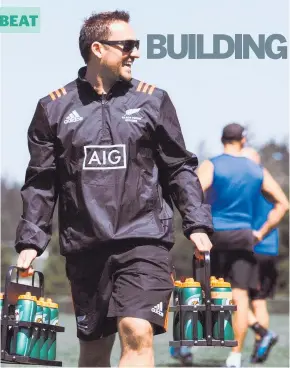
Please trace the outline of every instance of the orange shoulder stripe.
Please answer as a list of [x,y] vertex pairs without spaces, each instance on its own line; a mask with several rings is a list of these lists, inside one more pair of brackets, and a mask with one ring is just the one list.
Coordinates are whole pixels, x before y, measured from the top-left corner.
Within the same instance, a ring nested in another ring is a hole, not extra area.
[[52,100],[56,100],[58,98],[62,97],[62,95],[66,95],[67,93],[64,87],[61,88],[56,90],[50,93],[49,92],[49,96],[50,96]]

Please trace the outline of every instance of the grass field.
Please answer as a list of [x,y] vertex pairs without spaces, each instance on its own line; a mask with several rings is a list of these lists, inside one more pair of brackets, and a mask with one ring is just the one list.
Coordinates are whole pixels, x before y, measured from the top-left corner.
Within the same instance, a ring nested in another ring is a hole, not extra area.
[[[244,353],[244,367],[289,367],[289,316],[285,314],[272,314],[271,319],[271,327],[279,334],[280,338],[279,342],[273,349],[267,361],[262,365],[252,365],[248,363],[252,348],[253,340],[253,335],[251,331],[248,332]],[[66,328],[66,332],[58,334],[57,349],[57,359],[62,361],[64,367],[76,367],[78,356],[78,343],[76,337],[76,332],[74,316],[67,314],[60,314],[60,324]],[[194,358],[192,367],[223,367],[226,358],[231,348],[221,348],[193,347]],[[180,366],[176,360],[170,358],[168,351],[168,343],[172,338],[171,328],[168,333],[155,337],[155,365],[158,367],[176,367]],[[117,338],[113,350],[111,362],[112,366],[117,366],[120,355],[120,345]],[[11,364],[2,364],[3,367],[11,367]],[[172,326],[172,320],[171,318],[169,326]],[[21,368],[21,365],[16,366]],[[173,313],[170,314],[172,318]]]

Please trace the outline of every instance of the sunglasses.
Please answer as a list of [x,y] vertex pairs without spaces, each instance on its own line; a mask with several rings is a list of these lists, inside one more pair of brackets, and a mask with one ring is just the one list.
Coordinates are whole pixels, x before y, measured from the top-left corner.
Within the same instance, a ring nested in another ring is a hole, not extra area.
[[132,52],[134,49],[135,47],[138,51],[140,45],[140,41],[138,40],[129,40],[117,41],[101,40],[97,42],[99,42],[103,44],[114,46],[112,45],[123,45],[123,51],[126,52]]

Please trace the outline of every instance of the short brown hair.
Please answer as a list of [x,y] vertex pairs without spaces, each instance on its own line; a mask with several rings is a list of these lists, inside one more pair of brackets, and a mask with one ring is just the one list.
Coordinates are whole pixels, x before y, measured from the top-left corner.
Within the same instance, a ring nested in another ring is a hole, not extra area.
[[79,41],[79,46],[81,54],[86,64],[88,63],[90,54],[90,48],[93,42],[100,40],[105,40],[109,38],[110,32],[109,27],[112,22],[117,21],[122,21],[128,23],[130,19],[129,13],[125,11],[117,11],[109,12],[93,13],[90,17],[85,20],[80,32]]

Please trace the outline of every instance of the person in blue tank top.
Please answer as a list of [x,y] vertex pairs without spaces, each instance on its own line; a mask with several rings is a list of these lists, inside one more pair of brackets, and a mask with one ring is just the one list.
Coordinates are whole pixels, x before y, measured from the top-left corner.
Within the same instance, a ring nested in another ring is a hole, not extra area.
[[[242,157],[242,150],[246,144],[246,129],[238,123],[232,123],[224,127],[221,140],[224,147],[224,153],[203,162],[198,169],[198,175],[202,188],[206,195],[206,202],[211,205],[214,228],[215,232],[211,238],[213,245],[211,252],[211,274],[217,277],[222,277],[232,285],[233,299],[238,308],[233,317],[233,327],[238,346],[234,347],[226,362],[226,367],[241,367],[241,355],[248,326],[249,289],[257,289],[259,282],[259,273],[258,264],[253,252],[254,246],[264,238],[280,221],[288,209],[288,201],[280,192],[275,190],[277,184],[267,170],[246,157]],[[275,202],[273,209],[269,212],[268,216],[258,229],[253,228],[256,202],[262,192],[273,198]]]
[[[267,306],[267,299],[274,296],[278,272],[276,266],[276,257],[279,252],[279,232],[276,227],[266,235],[263,240],[255,245],[254,249],[255,257],[258,263],[259,273],[259,289],[250,289],[249,294],[252,310],[249,308],[248,319],[249,327],[255,332],[256,336],[253,352],[251,356],[251,363],[262,363],[267,359],[271,348],[275,345],[278,340],[278,336],[273,332],[269,330],[269,322],[270,318]],[[268,214],[274,207],[273,203],[269,200],[261,193],[255,204],[254,210],[253,229],[259,229],[267,218]],[[242,154],[260,165],[260,155],[253,149],[249,147],[243,149]],[[275,191],[283,191],[277,182]]]

